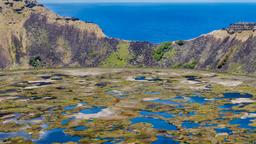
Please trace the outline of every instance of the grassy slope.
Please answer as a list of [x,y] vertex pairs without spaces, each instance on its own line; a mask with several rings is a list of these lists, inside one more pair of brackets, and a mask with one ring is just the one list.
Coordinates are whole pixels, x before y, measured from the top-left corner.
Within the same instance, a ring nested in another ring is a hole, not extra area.
[[103,63],[102,61],[102,67],[124,67],[128,66],[129,62],[129,61],[131,57],[129,50],[129,42],[124,41],[120,41],[122,42],[119,42],[117,51],[112,53]]

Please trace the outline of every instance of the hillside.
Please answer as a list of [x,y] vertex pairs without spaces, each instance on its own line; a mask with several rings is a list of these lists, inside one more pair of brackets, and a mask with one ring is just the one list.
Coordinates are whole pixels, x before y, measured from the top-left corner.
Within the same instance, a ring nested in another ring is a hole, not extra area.
[[80,21],[79,19],[70,17],[61,17],[52,12],[34,0],[0,0],[0,68],[5,69],[14,69],[38,67],[151,67],[203,69],[217,71],[223,71],[237,73],[245,73],[256,74],[256,55],[255,48],[256,32],[250,29],[238,31],[230,31],[226,29],[214,31],[208,34],[203,35],[191,40],[165,43],[157,45],[146,42],[131,42],[107,37],[97,25],[92,23]]
[[118,56],[118,54],[120,47],[126,51],[131,50],[130,56],[134,55],[136,58],[130,57],[131,62],[137,65],[138,64],[148,66],[152,65],[152,60],[139,57],[138,61],[136,51],[139,51],[142,56],[149,54],[150,55],[152,44],[146,42],[138,43],[130,43],[116,39],[106,37],[100,28],[95,24],[81,21],[75,18],[67,17],[61,17],[50,11],[42,5],[33,0],[0,0],[0,10],[0,51],[1,49],[0,58],[0,67],[4,69],[14,69],[36,67],[42,66],[45,67],[68,67],[73,66],[94,67],[102,65],[103,66],[110,66],[109,62],[104,62],[104,60],[108,58],[110,62],[113,61],[118,61],[120,66],[126,66],[126,59]]
[[249,30],[245,30],[241,32],[236,32],[231,34],[225,30],[218,30],[210,33],[188,41],[184,41],[184,43],[180,46],[176,44],[172,50],[174,54],[170,57],[166,56],[166,57],[162,59],[161,63],[166,67],[174,67],[182,65],[189,66],[193,67],[197,69],[202,69],[220,71],[225,71],[235,73],[248,73],[255,74],[256,70],[256,36],[256,32]]

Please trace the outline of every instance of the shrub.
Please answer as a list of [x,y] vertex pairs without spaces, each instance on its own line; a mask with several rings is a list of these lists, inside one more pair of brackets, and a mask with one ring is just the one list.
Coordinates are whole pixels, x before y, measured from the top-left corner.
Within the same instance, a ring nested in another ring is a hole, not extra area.
[[185,42],[181,40],[179,40],[175,42],[176,44],[180,46],[184,45]]
[[42,59],[38,56],[30,58],[29,62],[29,66],[30,65],[35,68],[37,67],[41,67],[42,65]]
[[170,42],[166,42],[161,44],[157,47],[156,48],[155,50],[154,48],[153,54],[153,58],[158,61],[160,61],[165,53],[172,49],[172,43]]

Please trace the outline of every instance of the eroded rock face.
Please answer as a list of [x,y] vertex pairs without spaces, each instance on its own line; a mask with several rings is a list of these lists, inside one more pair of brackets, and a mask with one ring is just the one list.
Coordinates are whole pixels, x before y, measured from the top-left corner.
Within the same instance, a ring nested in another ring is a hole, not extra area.
[[115,48],[118,42],[117,40],[113,39],[109,39],[104,37],[100,38],[94,33],[83,31],[71,25],[60,25],[53,23],[48,23],[47,19],[44,15],[36,14],[32,14],[29,19],[25,22],[24,26],[27,32],[28,38],[30,42],[28,53],[30,57],[35,56],[40,56],[45,62],[49,66],[59,66],[75,64],[79,66],[96,66],[110,54]]
[[230,34],[224,30],[218,30],[220,31],[215,31],[206,35],[203,35],[195,39],[190,40],[185,42],[182,46],[175,45],[174,48],[176,55],[166,60],[165,61],[165,67],[170,67],[174,65],[183,65],[190,62],[194,60],[196,64],[195,68],[199,69],[203,69],[219,71],[224,71],[240,73],[255,73],[256,69],[255,65],[256,55],[255,51],[256,47],[255,39],[256,40],[255,34],[256,33],[252,31],[246,31],[239,33],[234,34]]
[[[40,57],[43,67],[68,67],[72,66],[91,67],[95,67],[102,66],[104,63],[121,66],[151,67],[171,67],[192,68],[208,70],[256,74],[256,32],[252,30],[248,30],[234,33],[230,33],[226,30],[218,30],[191,40],[185,41],[181,43],[172,42],[172,49],[166,52],[158,62],[153,58],[154,50],[158,45],[147,42],[132,42],[106,37],[102,30],[95,24],[81,21],[77,18],[61,17],[50,11],[34,0],[9,0],[0,2],[0,69],[9,69],[30,68],[30,59],[36,57]],[[123,53],[129,52],[128,56]]]
[[129,49],[132,54],[133,54],[133,58],[131,59],[130,64],[138,66],[155,66],[156,64],[152,56],[153,50],[155,46],[154,44],[146,42],[131,42]]
[[[71,66],[94,67],[101,65],[104,61],[107,58],[118,49],[118,44],[122,42],[121,40],[106,37],[102,30],[95,24],[79,21],[79,19],[73,18],[61,17],[48,10],[34,0],[19,1],[13,0],[9,0],[8,4],[1,2],[0,3],[2,10],[0,14],[0,25],[4,26],[0,30],[1,35],[0,37],[0,41],[7,41],[7,43],[1,43],[0,46],[1,50],[0,57],[1,60],[0,67],[6,69],[30,68],[30,60],[34,58],[40,58],[40,63],[45,67],[67,67]],[[152,52],[153,44],[141,42],[134,42],[129,47],[131,54],[135,55],[131,61],[126,63],[133,65],[138,65],[149,66],[153,65],[151,53]],[[12,6],[9,5],[11,2]]]

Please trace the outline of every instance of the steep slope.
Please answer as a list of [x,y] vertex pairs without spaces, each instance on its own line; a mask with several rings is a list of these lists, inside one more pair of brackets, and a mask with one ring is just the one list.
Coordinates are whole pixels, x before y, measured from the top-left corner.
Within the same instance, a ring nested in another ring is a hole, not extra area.
[[[34,0],[0,0],[0,68],[5,69],[14,69],[38,67],[74,67],[72,66],[83,67],[154,67],[177,68],[190,68],[239,73],[244,73],[256,74],[256,31],[251,29],[255,25],[251,24],[244,29],[236,31],[232,28],[236,29],[236,25],[231,25],[231,27],[226,29],[214,31],[210,33],[191,40],[165,43],[157,45],[147,42],[131,42],[107,37],[99,27],[95,24],[81,21],[78,19],[70,17],[61,17],[52,12]],[[242,27],[238,24],[238,28]]]
[[[5,68],[11,68],[22,67],[27,68],[30,60],[34,57],[39,57],[45,66],[63,66],[67,65],[88,66],[94,66],[94,64],[101,60],[113,50],[114,50],[117,40],[107,39],[102,31],[96,24],[86,23],[70,18],[66,18],[60,17],[51,12],[35,1],[31,0],[13,0],[4,1],[2,0],[0,4],[1,8],[0,24],[1,26],[1,34],[0,41],[2,42],[0,45],[1,52],[0,61],[0,67]],[[114,45],[109,46],[112,42]]]
[[[0,47],[0,68],[10,69],[23,68],[28,68],[32,66],[36,67],[38,66],[51,67],[76,66],[93,67],[102,65],[104,60],[108,58],[113,53],[118,50],[119,43],[126,42],[116,39],[106,37],[100,28],[95,24],[81,21],[75,18],[69,17],[61,17],[55,14],[34,0],[1,0],[0,3]],[[151,61],[143,58],[137,62],[147,66],[152,65]],[[140,43],[141,48],[145,47],[144,51],[152,49],[153,45],[149,44],[151,48],[147,48],[149,43]],[[136,48],[136,44],[131,43],[124,49],[133,49],[133,44]],[[136,61],[136,57],[132,57],[128,60]]]
[[219,31],[214,31],[210,33],[188,41],[184,41],[182,45],[173,44],[173,48],[172,50],[175,54],[170,57],[167,56],[162,59],[160,63],[162,63],[166,67],[191,66],[197,69],[203,69],[220,71],[224,71],[236,73],[256,73],[256,32],[251,30],[247,30],[240,32],[236,32],[231,34],[224,30],[217,30]]

